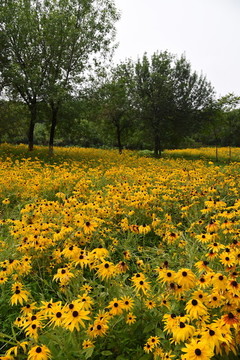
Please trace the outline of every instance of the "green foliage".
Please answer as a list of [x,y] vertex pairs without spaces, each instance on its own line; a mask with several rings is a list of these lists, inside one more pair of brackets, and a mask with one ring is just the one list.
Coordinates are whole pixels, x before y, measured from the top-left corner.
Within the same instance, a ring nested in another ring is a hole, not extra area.
[[0,102],[0,142],[21,142],[26,141],[27,135],[27,124],[29,120],[29,116],[26,105],[22,104],[24,103],[2,100]]
[[154,53],[150,61],[145,54],[141,62],[139,59],[136,65],[136,93],[138,101],[138,105],[141,110],[140,114],[146,130],[151,138],[154,145],[154,152],[157,157],[164,148],[179,145],[182,138],[190,133],[191,129],[196,129],[196,125],[200,118],[199,114],[207,105],[211,101],[213,94],[213,89],[203,76],[197,76],[196,72],[192,72],[190,64],[183,56],[179,59],[175,59],[173,55],[165,51],[166,52]]
[[33,135],[34,127],[37,121],[37,103],[43,100],[50,105],[51,114],[50,146],[53,146],[56,125],[60,106],[66,99],[69,93],[73,91],[76,85],[81,83],[86,72],[92,67],[98,65],[100,58],[105,56],[110,49],[115,32],[114,24],[119,18],[116,8],[112,0],[96,1],[92,0],[88,1],[83,0],[31,1],[24,0],[16,1],[10,1],[4,0],[1,5],[0,16],[0,21],[2,29],[0,39],[2,51],[0,57],[0,71],[4,86],[8,89],[11,94],[20,96],[27,105],[31,114],[31,119],[29,127],[29,149],[32,150],[33,144]]
[[125,140],[130,131],[134,128],[134,114],[135,116],[133,95],[134,81],[133,79],[134,73],[133,65],[131,61],[120,64],[112,68],[108,77],[103,79],[99,86],[93,95],[97,101],[95,111],[96,109],[96,117],[102,133],[105,138],[111,135],[111,143],[116,144],[121,154],[123,146],[122,142],[124,137]]

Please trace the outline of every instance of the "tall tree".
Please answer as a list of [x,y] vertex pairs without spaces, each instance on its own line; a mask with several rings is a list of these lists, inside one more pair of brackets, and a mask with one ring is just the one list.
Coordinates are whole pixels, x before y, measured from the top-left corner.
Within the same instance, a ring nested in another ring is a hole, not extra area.
[[161,155],[164,146],[173,146],[177,147],[181,138],[189,132],[200,119],[200,112],[211,103],[214,93],[213,89],[203,76],[198,76],[196,72],[192,72],[190,63],[183,56],[179,59],[166,51],[158,53],[154,53],[150,60],[149,60],[145,53],[142,60],[138,60],[135,71],[136,75],[136,92],[138,100],[141,117],[146,130],[154,143],[154,153],[156,157]]
[[2,0],[0,10],[0,45],[1,49],[0,58],[0,69],[2,85],[6,87],[12,95],[18,95],[27,105],[31,115],[30,119],[28,135],[29,143],[29,150],[33,150],[33,138],[34,128],[37,118],[37,103],[43,99],[43,86],[47,69],[45,60],[43,62],[43,31],[40,16],[42,4],[40,0],[31,1],[29,0]]
[[105,56],[110,49],[115,33],[115,23],[119,17],[116,9],[113,0],[4,0],[0,13],[1,35],[0,41],[5,50],[2,54],[0,60],[0,70],[5,83],[13,92],[17,92],[27,104],[31,113],[31,118],[29,134],[29,150],[33,148],[33,129],[36,122],[37,102],[43,99],[48,103],[51,109],[51,127],[49,143],[50,150],[52,150],[55,130],[59,109],[67,94],[73,90],[75,85],[81,83],[85,74],[91,66],[99,64],[101,56]]
[[171,115],[173,100],[173,92],[172,67],[171,67],[173,56],[165,51],[166,52],[154,53],[150,61],[145,53],[141,61],[140,58],[136,64],[135,70],[136,80],[136,95],[141,117],[145,127],[145,131],[154,142],[154,153],[156,157],[160,156],[163,149],[163,144],[167,123]]
[[93,67],[100,66],[101,62],[111,49],[112,43],[115,33],[115,22],[118,20],[119,16],[112,0],[56,0],[47,5],[49,11],[45,11],[45,35],[46,49],[48,61],[48,68],[46,82],[46,99],[52,111],[49,145],[49,149],[52,150],[56,125],[59,111],[61,104],[66,99],[66,94],[74,90],[74,86],[79,85],[83,82],[87,72]]
[[213,144],[215,144],[216,157],[216,161],[218,161],[218,148],[221,144],[222,140],[226,139],[229,146],[229,160],[231,160],[231,148],[234,144],[234,137],[236,140],[236,134],[239,130],[237,124],[239,122],[239,118],[235,119],[231,116],[231,113],[235,107],[240,103],[240,97],[230,93],[226,95],[214,100],[204,109],[205,121],[203,130],[202,128],[202,133],[207,134],[207,138],[213,136]]
[[197,131],[201,125],[201,121],[205,121],[201,113],[205,109],[211,104],[215,96],[214,88],[213,88],[204,75],[198,75],[196,71],[192,71],[190,62],[183,55],[178,59],[176,59],[173,68],[174,94],[174,114],[172,120],[172,131],[174,135],[171,138],[176,147],[183,137]]
[[98,99],[98,117],[103,123],[104,128],[109,132],[109,130],[114,129],[117,146],[120,154],[121,154],[123,149],[122,136],[132,127],[135,112],[134,109],[133,93],[134,85],[134,68],[133,64],[130,60],[113,67],[112,68],[110,73],[104,80],[104,82],[97,91],[96,95]]

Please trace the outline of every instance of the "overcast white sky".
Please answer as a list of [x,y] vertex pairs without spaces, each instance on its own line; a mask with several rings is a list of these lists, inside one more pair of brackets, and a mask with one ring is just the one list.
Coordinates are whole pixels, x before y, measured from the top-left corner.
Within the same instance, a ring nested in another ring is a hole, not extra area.
[[136,60],[142,57],[145,51],[150,57],[154,52],[167,50],[171,53],[180,56],[183,52],[192,65],[192,69],[204,74],[214,87],[218,96],[232,92],[240,96],[240,0],[115,0],[115,4],[121,12],[121,18],[117,25],[117,39],[119,46],[115,53],[115,62],[129,58]]

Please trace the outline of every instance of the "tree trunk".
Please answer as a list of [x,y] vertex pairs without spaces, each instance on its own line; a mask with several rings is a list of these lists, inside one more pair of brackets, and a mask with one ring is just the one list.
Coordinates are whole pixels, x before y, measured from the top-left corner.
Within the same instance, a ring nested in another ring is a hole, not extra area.
[[59,107],[51,106],[52,108],[52,112],[51,125],[49,141],[49,155],[53,155],[53,148],[54,142],[55,130],[57,122],[57,118]]
[[154,156],[157,158],[161,156],[160,138],[159,134],[156,133],[154,137]]
[[230,145],[229,147],[229,162],[231,162],[232,154],[232,149]]
[[121,133],[120,126],[116,125],[117,142],[118,144],[119,154],[122,154],[122,148],[121,137]]
[[36,106],[37,108],[36,103],[34,103],[29,107],[30,109],[31,117],[30,119],[28,135],[28,150],[31,151],[33,150],[34,134],[34,129],[36,121],[37,111]]

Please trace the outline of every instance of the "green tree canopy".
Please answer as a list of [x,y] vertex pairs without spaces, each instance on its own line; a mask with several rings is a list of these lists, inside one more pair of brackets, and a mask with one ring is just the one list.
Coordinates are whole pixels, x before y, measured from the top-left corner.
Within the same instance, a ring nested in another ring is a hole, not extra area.
[[49,144],[52,148],[59,107],[69,92],[73,91],[74,87],[81,83],[83,76],[89,68],[100,64],[101,60],[111,48],[112,41],[115,34],[115,23],[119,17],[113,1],[108,0],[3,0],[0,12],[1,35],[0,40],[1,46],[4,50],[0,56],[0,70],[4,85],[8,87],[11,92],[19,94],[27,104],[31,113],[31,118],[29,134],[29,149],[33,148],[33,131],[36,121],[37,103],[42,100],[48,102],[52,112],[50,140]]
[[173,143],[177,146],[179,140],[193,128],[196,121],[200,119],[199,113],[210,103],[214,93],[213,89],[203,76],[198,76],[196,72],[192,72],[190,64],[183,56],[179,59],[165,50],[164,52],[154,53],[150,60],[145,53],[142,59],[137,61],[135,69],[136,89],[136,96],[141,118],[145,128],[146,132],[154,144],[154,150],[155,156],[159,156],[162,150],[165,146]]

